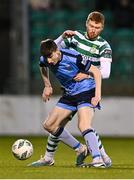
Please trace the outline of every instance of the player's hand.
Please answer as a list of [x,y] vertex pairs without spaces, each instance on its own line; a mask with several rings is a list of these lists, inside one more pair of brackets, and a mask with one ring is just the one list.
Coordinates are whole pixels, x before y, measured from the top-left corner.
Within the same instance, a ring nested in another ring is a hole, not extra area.
[[101,99],[100,97],[93,97],[91,100],[91,104],[94,106],[96,106],[99,102]]
[[76,81],[81,81],[81,80],[89,78],[89,75],[88,75],[84,73],[81,73],[81,72],[77,74],[73,79]]
[[52,87],[45,87],[43,91],[42,98],[44,99],[42,100],[46,102],[49,101],[51,94],[52,96],[53,91]]
[[62,37],[63,38],[67,38],[71,37],[75,35],[75,31],[69,30],[67,30],[63,32]]

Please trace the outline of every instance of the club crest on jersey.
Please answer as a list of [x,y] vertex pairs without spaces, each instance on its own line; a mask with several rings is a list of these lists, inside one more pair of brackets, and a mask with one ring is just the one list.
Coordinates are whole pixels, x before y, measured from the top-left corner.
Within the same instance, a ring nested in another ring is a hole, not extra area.
[[90,53],[92,53],[92,54],[96,52],[98,50],[96,49],[97,47],[98,46],[94,45],[90,48]]

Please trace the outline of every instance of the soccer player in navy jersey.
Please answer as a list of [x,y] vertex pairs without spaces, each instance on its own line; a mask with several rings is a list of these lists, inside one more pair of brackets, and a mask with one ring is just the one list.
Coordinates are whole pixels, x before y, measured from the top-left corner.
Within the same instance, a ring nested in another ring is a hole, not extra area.
[[[100,152],[98,145],[98,140],[92,127],[92,121],[94,114],[94,109],[96,108],[100,109],[99,101],[101,100],[101,75],[100,71],[96,67],[92,65],[90,60],[81,56],[77,51],[65,49],[58,50],[56,43],[52,39],[48,39],[41,42],[41,48],[40,68],[45,87],[42,95],[44,101],[48,101],[51,94],[46,93],[47,89],[52,87],[47,74],[47,68],[49,68],[54,74],[64,88],[64,93],[57,103],[55,107],[49,114],[48,118],[44,121],[43,126],[48,132],[61,139],[64,143],[68,142],[73,144],[76,149],[78,144],[77,144],[63,127],[60,126],[61,124],[72,112],[77,111],[78,117],[78,126],[85,140],[88,150],[92,156],[93,160],[90,164],[90,166],[99,167],[105,166],[102,158]],[[93,74],[93,79],[92,77],[77,81],[74,80],[75,76],[80,72],[87,74]]]

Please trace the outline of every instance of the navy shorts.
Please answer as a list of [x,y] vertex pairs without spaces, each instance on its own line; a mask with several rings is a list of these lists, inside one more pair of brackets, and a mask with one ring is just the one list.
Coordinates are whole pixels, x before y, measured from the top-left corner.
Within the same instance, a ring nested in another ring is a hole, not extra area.
[[90,89],[92,90],[87,91],[74,95],[73,96],[64,94],[59,100],[56,106],[61,107],[64,109],[67,109],[73,111],[77,111],[79,108],[87,106],[89,107],[96,108],[100,109],[100,105],[98,102],[97,106],[93,106],[91,103],[92,96],[93,98],[95,95],[95,89]]

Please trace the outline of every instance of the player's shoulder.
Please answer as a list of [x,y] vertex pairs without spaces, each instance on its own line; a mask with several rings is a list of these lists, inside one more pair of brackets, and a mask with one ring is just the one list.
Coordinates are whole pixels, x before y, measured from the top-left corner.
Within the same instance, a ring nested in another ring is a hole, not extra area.
[[85,36],[86,31],[85,33],[85,31],[77,30],[75,31],[75,35],[80,36]]
[[97,40],[100,42],[104,43],[108,43],[102,36],[98,36]]
[[104,46],[111,49],[111,47],[107,40],[106,40],[101,36],[99,36],[97,40],[100,42],[101,46]]
[[39,61],[39,65],[42,67],[46,65],[46,59],[42,56],[40,56]]
[[47,58],[43,57],[45,56],[40,56],[39,58],[39,62],[43,63],[47,62]]

